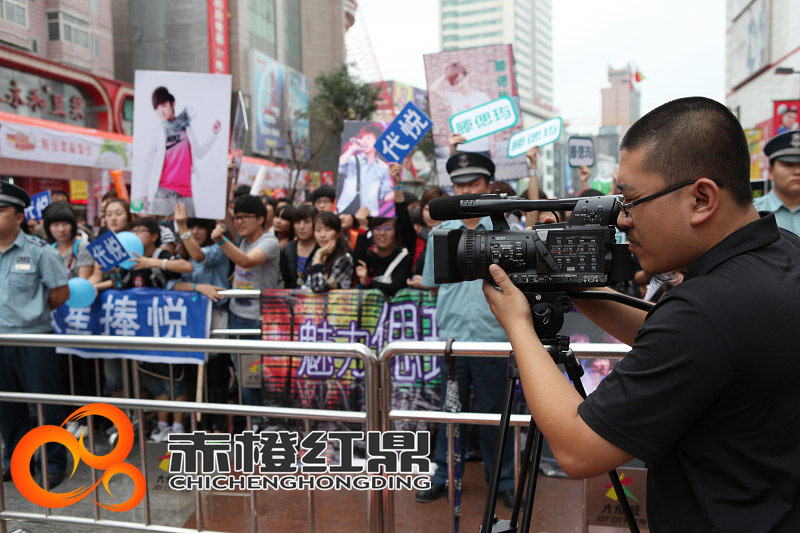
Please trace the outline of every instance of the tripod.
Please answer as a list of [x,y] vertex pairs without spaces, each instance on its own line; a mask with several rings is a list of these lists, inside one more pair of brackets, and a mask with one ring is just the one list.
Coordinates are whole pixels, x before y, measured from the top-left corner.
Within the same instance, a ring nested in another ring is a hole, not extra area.
[[[510,520],[498,520],[495,514],[495,506],[499,487],[504,448],[507,440],[514,393],[517,381],[520,377],[513,350],[508,359],[508,368],[505,395],[494,461],[484,513],[483,523],[480,529],[483,533],[525,532],[529,531],[543,441],[543,437],[531,416],[520,469],[519,484],[516,488],[514,503]],[[571,382],[583,399],[587,397],[580,379],[584,372],[582,367],[569,347],[569,337],[558,335],[564,320],[563,314],[572,308],[572,299],[563,293],[530,296],[535,331],[555,363],[563,365]],[[612,470],[608,473],[631,532],[639,532],[638,527],[616,471]],[[520,509],[523,504],[523,491],[526,487],[522,523],[518,525]]]

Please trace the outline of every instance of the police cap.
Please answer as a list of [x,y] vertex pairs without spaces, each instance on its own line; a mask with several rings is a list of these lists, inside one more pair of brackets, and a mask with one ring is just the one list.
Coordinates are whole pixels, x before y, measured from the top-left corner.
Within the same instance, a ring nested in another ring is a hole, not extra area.
[[19,206],[23,208],[28,207],[31,202],[30,198],[26,191],[18,186],[4,181],[0,181],[0,207],[13,206]]
[[800,130],[791,130],[778,135],[769,140],[764,147],[764,152],[772,164],[776,160],[787,162],[800,162]]
[[495,165],[490,158],[480,153],[470,152],[457,152],[448,159],[446,163],[446,169],[453,183],[457,184],[468,183],[473,181],[481,177],[485,177],[490,181],[494,180]]

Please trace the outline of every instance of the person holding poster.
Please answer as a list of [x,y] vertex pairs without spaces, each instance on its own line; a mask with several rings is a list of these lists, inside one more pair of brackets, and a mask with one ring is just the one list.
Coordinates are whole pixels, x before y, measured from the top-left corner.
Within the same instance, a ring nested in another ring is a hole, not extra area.
[[374,143],[384,131],[376,124],[370,123],[363,126],[355,137],[350,138],[339,159],[339,189],[337,193],[337,213],[355,214],[360,207],[366,206],[374,216],[393,216],[393,205],[391,198],[393,183],[390,177],[388,164],[379,157]]
[[171,214],[178,203],[184,204],[190,217],[195,216],[195,208],[193,200],[193,191],[198,189],[197,174],[193,160],[203,158],[217,138],[221,128],[220,119],[213,123],[212,131],[200,142],[191,126],[191,118],[186,107],[179,115],[175,115],[175,98],[165,86],[159,86],[152,93],[152,106],[161,123],[161,127],[153,131],[151,149],[148,155],[150,166],[145,197],[141,199],[146,213],[162,215]]
[[[430,89],[431,94],[443,99],[449,103],[451,116],[459,112],[471,109],[492,100],[486,93],[474,89],[469,84],[467,71],[464,65],[458,62],[448,64],[445,68],[444,73],[431,84]],[[492,134],[466,143],[461,145],[461,151],[477,152],[493,159],[492,148]]]

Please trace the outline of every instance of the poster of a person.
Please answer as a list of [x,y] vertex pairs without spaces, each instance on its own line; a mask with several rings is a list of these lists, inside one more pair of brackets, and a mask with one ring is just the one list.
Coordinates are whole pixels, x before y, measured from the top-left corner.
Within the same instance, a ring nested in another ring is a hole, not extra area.
[[137,71],[135,77],[133,163],[132,167],[131,210],[137,213],[152,215],[172,215],[176,204],[184,204],[190,217],[224,219],[230,113],[231,79],[230,75],[153,71]]
[[[457,151],[478,152],[490,157],[496,166],[495,175],[496,180],[515,180],[526,175],[527,169],[523,158],[508,158],[507,151],[509,138],[524,128],[521,120],[484,136],[466,135],[466,131],[457,131],[451,128],[452,117],[505,97],[511,100],[517,117],[521,116],[514,67],[514,60],[511,45],[491,45],[427,54],[423,55],[429,97],[428,106],[433,125],[432,129],[437,172],[440,186],[448,188],[452,185],[445,163],[450,156],[450,138],[456,132],[471,140],[454,146]],[[493,113],[490,118],[497,120]]]
[[776,124],[776,134],[782,133],[800,128],[798,124],[798,108],[800,108],[800,101],[783,101],[776,103],[775,114],[774,120]]
[[342,148],[338,167],[336,212],[354,214],[362,206],[369,208],[371,216],[394,217],[393,184],[389,172],[389,166],[377,153],[375,143],[386,128],[379,123],[369,122],[345,121],[342,137]]

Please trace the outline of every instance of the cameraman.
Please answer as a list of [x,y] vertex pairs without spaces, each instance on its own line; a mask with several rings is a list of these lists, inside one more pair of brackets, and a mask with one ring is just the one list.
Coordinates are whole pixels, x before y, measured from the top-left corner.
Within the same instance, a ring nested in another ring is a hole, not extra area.
[[[506,335],[491,313],[481,293],[481,280],[440,285],[438,289],[436,320],[440,339],[453,338],[458,341],[506,342]],[[505,387],[507,364],[506,359],[461,357],[455,359],[455,371],[458,383],[461,406],[469,406],[470,384],[474,388],[478,412],[500,413],[502,409],[502,391]],[[458,152],[447,159],[446,168],[452,181],[455,195],[488,193],[496,165],[486,156],[478,153]],[[437,468],[430,489],[417,491],[416,500],[423,503],[433,501],[446,494],[447,468],[447,443],[446,432],[443,425],[438,432],[435,454]],[[513,507],[514,485],[512,439],[508,439],[502,466],[499,493],[505,506],[509,508]],[[498,428],[494,426],[479,426],[479,441],[487,483],[490,477]],[[442,222],[439,228],[450,229],[468,228],[486,231],[493,228],[489,217]],[[427,246],[421,286],[435,287],[433,246]],[[444,406],[447,379],[442,379],[442,401]],[[442,376],[448,376],[448,366],[442,364]]]
[[797,303],[800,299],[800,238],[777,227],[774,215],[754,210],[749,182],[748,142],[736,117],[721,103],[694,96],[669,102],[648,113],[633,125],[622,139],[619,184],[625,198],[617,221],[645,271],[657,273],[686,269],[686,278],[647,313],[612,302],[575,300],[582,313],[632,348],[586,401],[567,383],[536,337],[527,300],[496,264],[490,270],[500,290],[485,282],[484,292],[492,310],[508,334],[516,354],[527,404],[561,466],[572,478],[594,477],[637,457],[648,463],[648,519],[656,531],[800,531],[800,391],[795,382],[800,369]]

